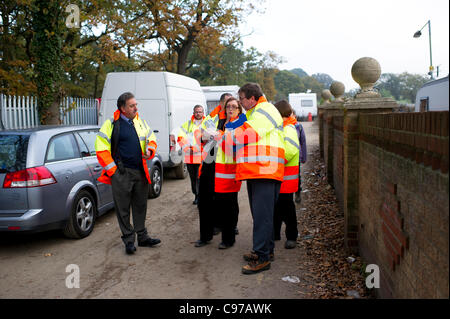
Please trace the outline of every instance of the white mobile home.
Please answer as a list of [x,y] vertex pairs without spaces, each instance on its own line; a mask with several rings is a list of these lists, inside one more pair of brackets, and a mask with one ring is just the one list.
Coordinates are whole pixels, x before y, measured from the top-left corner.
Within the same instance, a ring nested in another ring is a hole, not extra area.
[[235,98],[238,98],[238,91],[240,87],[236,85],[229,85],[225,86],[202,86],[202,89],[205,95],[207,103],[207,109],[204,114],[209,114],[215,107],[219,105],[220,97],[223,93],[228,93],[232,94]]
[[112,118],[114,112],[117,108],[117,99],[123,92],[130,92],[134,94],[138,104],[138,110],[139,116],[146,120],[156,135],[158,147],[157,151],[161,155],[164,167],[176,167],[176,176],[181,178],[187,176],[181,150],[176,142],[180,126],[192,116],[194,106],[198,104],[204,106],[206,105],[206,99],[197,80],[182,75],[166,72],[115,72],[107,74],[102,95],[99,117],[100,126],[107,118]]
[[416,95],[415,112],[438,111],[442,111],[449,110],[449,80],[448,75],[447,77],[425,83],[418,91]]
[[308,118],[310,112],[313,119],[317,116],[317,100],[316,93],[290,93],[288,97],[290,105],[295,111],[297,116],[304,120]]

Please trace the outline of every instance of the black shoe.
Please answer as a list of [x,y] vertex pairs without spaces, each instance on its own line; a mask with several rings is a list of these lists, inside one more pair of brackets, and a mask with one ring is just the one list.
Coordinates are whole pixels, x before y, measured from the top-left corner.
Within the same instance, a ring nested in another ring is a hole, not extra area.
[[131,255],[132,253],[133,255],[136,250],[136,248],[134,244],[135,243],[130,242],[126,244],[126,249],[125,249],[127,254]]
[[238,235],[239,233],[239,231],[236,225],[235,230],[235,235]]
[[213,234],[214,236],[219,234],[221,231],[221,229],[217,227],[214,227]]
[[210,243],[208,242],[210,241],[207,241],[197,240],[195,243],[195,247],[202,247]]
[[145,239],[144,241],[138,242],[138,246],[149,247],[151,247],[160,243],[161,241],[160,239],[154,238],[153,239],[149,237],[150,238]]
[[197,205],[198,203],[198,197],[196,194],[194,201],[193,200],[193,205]]
[[297,193],[295,193],[295,203],[301,203],[301,193],[300,191]]

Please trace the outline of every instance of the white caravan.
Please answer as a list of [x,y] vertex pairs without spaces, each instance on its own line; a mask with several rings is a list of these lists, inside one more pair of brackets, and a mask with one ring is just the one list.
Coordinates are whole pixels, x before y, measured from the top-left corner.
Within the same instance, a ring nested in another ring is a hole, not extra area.
[[311,113],[313,120],[317,115],[317,100],[316,93],[290,93],[288,97],[290,104],[295,111],[297,116],[304,120],[308,118],[309,113]]
[[198,104],[205,107],[207,102],[198,81],[182,75],[166,72],[116,72],[107,74],[103,90],[99,115],[99,124],[102,125],[105,120],[112,117],[114,112],[117,108],[117,99],[123,92],[130,92],[134,94],[138,104],[138,110],[139,116],[146,120],[157,137],[158,151],[162,158],[164,167],[169,168],[174,167],[176,178],[185,178],[187,174],[186,166],[183,162],[182,151],[176,142],[179,129],[184,122],[191,118],[194,106]]
[[220,96],[225,93],[229,93],[231,94],[236,98],[238,98],[238,91],[240,87],[236,85],[228,85],[224,86],[202,86],[202,89],[205,95],[207,103],[207,113],[205,114],[209,114],[215,107],[219,105],[220,100]]
[[438,111],[449,111],[449,80],[448,75],[447,77],[425,83],[418,91],[416,95],[415,112]]

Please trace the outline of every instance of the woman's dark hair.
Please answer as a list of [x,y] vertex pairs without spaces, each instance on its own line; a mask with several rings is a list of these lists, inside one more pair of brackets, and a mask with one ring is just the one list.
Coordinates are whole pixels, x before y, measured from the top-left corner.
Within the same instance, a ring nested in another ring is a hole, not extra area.
[[230,97],[226,102],[224,106],[226,110],[227,105],[232,101],[236,101],[238,106],[239,114],[242,114],[243,113],[243,109],[241,103],[234,97]]
[[245,97],[245,98],[249,99],[253,96],[255,98],[256,102],[263,94],[261,87],[256,83],[248,83],[244,85],[239,89],[238,93],[243,93]]
[[291,105],[286,100],[282,100],[274,104],[277,109],[283,118],[284,117],[290,117],[293,111]]
[[117,107],[120,111],[120,107],[125,106],[126,106],[126,101],[130,99],[136,97],[130,92],[126,92],[122,94],[121,94],[118,99],[117,102]]

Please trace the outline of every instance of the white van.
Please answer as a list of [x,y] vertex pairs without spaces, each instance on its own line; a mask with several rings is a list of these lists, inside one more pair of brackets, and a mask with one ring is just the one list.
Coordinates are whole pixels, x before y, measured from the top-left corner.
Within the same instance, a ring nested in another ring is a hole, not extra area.
[[317,100],[316,93],[291,93],[288,95],[289,103],[295,111],[297,116],[304,120],[308,118],[309,113],[311,113],[313,120],[317,115]]
[[238,98],[238,92],[240,87],[236,85],[227,85],[223,86],[203,86],[201,87],[205,95],[207,103],[207,110],[206,114],[209,114],[213,109],[219,105],[220,101],[220,96],[225,93],[229,93],[231,94],[236,98]]
[[198,104],[205,108],[206,100],[198,81],[182,75],[166,72],[116,72],[107,74],[102,94],[99,116],[99,125],[102,125],[105,120],[112,117],[114,112],[117,108],[117,99],[123,92],[130,92],[134,94],[138,104],[138,110],[139,116],[146,120],[157,137],[158,152],[162,157],[164,168],[175,168],[175,174],[177,178],[185,178],[188,174],[183,159],[182,151],[176,142],[179,129],[183,123],[190,119],[193,113],[193,107]]
[[444,111],[449,110],[449,80],[448,75],[447,77],[425,83],[418,91],[416,95],[415,108],[415,112],[438,111]]

